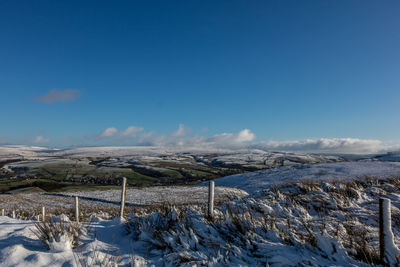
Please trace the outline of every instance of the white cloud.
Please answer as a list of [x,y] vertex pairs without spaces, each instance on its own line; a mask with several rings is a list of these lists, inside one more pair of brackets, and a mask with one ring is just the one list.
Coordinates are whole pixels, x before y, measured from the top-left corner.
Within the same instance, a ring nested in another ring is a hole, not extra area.
[[34,143],[46,143],[50,141],[50,139],[46,138],[42,135],[37,136],[34,140]]
[[99,134],[99,137],[103,138],[118,137],[126,137],[124,138],[130,137],[134,137],[136,133],[141,132],[145,129],[141,127],[132,126],[130,126],[124,130],[120,131],[116,128],[114,127],[109,127]]
[[118,129],[114,127],[112,127],[105,129],[101,134],[100,132],[100,137],[110,137],[114,136],[118,133]]
[[339,153],[374,153],[382,151],[388,149],[389,147],[385,145],[382,141],[378,140],[369,139],[347,138],[322,138],[318,139],[308,139],[304,140],[284,141],[274,141],[264,142],[259,144],[255,144],[257,147],[269,150],[296,151],[312,152]]
[[63,90],[53,89],[44,95],[39,97],[37,101],[48,104],[58,102],[70,102],[75,100],[79,98],[81,94],[80,90],[74,89],[67,89]]
[[181,137],[185,136],[186,131],[185,130],[185,126],[183,124],[179,124],[178,129],[170,135],[176,137]]
[[241,132],[235,134],[231,133],[225,133],[216,135],[207,139],[206,142],[219,146],[224,146],[235,145],[235,146],[248,142],[253,141],[256,137],[254,133],[253,133],[248,129],[244,129],[240,131]]
[[141,132],[145,129],[143,127],[129,126],[128,128],[120,132],[121,135],[123,136],[127,136],[135,134],[136,133]]
[[254,140],[255,136],[250,130],[246,129],[242,130],[237,133],[226,133],[220,134],[210,137],[206,137],[198,135],[191,135],[184,125],[180,124],[177,130],[173,132],[169,135],[152,135],[147,138],[142,138],[142,143],[146,144],[150,144],[154,146],[159,146],[172,147],[174,146],[190,148],[225,148],[230,149],[243,148],[247,146],[249,142]]
[[256,137],[254,133],[252,133],[249,129],[245,129],[241,131],[236,135],[235,141],[240,143],[242,142],[246,142],[253,141]]

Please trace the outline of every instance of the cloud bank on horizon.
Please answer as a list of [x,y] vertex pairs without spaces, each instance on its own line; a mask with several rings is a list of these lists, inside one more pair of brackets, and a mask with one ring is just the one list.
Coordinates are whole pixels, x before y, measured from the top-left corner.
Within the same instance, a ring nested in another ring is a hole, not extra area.
[[177,147],[192,149],[220,148],[221,149],[244,149],[248,148],[266,150],[298,152],[331,153],[377,153],[400,149],[398,145],[385,143],[379,140],[371,139],[347,138],[324,138],[300,140],[282,141],[264,141],[256,142],[256,136],[250,129],[244,129],[236,133],[225,133],[219,134],[209,137],[191,134],[191,130],[186,128],[183,124],[180,124],[177,130],[168,135],[158,135],[153,132],[146,132],[143,127],[131,126],[124,130],[119,130],[114,127],[107,128],[97,136],[104,142],[110,142],[116,144],[132,144],[142,146]]
[[[307,153],[356,153],[360,154],[377,153],[381,153],[400,150],[400,144],[392,144],[373,139],[345,138],[323,138],[300,140],[278,141],[271,140],[267,141],[256,141],[256,135],[249,129],[243,129],[236,133],[226,133],[216,134],[209,137],[193,134],[191,129],[179,124],[178,129],[169,134],[158,134],[152,131],[147,131],[142,127],[131,125],[124,129],[119,129],[115,127],[109,127],[97,134],[89,136],[76,138],[64,137],[65,144],[63,146],[146,146],[150,146],[168,148],[176,148],[189,151],[191,150],[220,149],[234,150],[241,149],[258,149],[268,151],[302,152]],[[51,145],[53,140],[43,134],[41,134],[30,140],[29,144]],[[4,145],[11,144],[10,139],[6,138],[0,137],[0,145]]]
[[254,146],[263,149],[284,151],[303,152],[336,153],[374,153],[383,152],[391,150],[395,150],[399,148],[399,146],[386,144],[379,140],[368,139],[348,138],[321,138],[317,139],[296,140],[290,141],[276,141],[262,142],[254,145]]

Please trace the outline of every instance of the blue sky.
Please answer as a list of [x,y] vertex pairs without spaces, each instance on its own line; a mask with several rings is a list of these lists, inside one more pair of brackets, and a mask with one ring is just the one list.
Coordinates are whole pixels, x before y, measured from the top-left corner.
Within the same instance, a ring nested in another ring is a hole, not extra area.
[[[400,48],[400,1],[310,1],[0,1],[0,81],[2,125],[0,129],[0,144],[38,144],[52,146],[121,144],[125,145],[151,143],[156,139],[168,140],[177,135],[179,125],[184,129],[185,137],[210,138],[226,133],[237,136],[246,128],[251,135],[243,141],[263,142],[328,138],[351,138],[397,142],[400,129]],[[104,130],[116,128],[110,136],[104,136]]]

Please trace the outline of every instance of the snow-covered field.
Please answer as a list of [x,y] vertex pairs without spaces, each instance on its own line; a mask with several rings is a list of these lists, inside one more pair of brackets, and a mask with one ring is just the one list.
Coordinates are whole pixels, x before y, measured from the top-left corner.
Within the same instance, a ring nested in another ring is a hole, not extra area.
[[[0,209],[4,208],[8,214],[11,214],[12,210],[16,210],[17,216],[25,214],[30,216],[39,215],[44,205],[49,213],[55,213],[68,212],[73,209],[74,201],[72,197],[79,196],[81,208],[88,213],[104,210],[105,211],[112,209],[117,210],[120,204],[121,190],[94,190],[92,191],[83,191],[48,194],[39,193],[17,194],[0,194]],[[173,186],[169,187],[152,187],[140,189],[130,188],[127,189],[126,202],[127,207],[170,205],[179,205],[202,204],[207,203],[208,195],[208,188],[201,186]],[[217,187],[215,193],[215,202],[222,202],[242,198],[249,194],[239,189],[224,187]]]
[[[168,187],[162,186],[164,187],[151,187],[140,189],[135,189],[131,188],[127,190],[126,199],[126,204],[135,206],[161,204],[181,205],[206,203],[208,198],[208,188],[201,186],[186,186]],[[65,193],[65,195],[76,196],[87,198],[101,199],[110,202],[119,203],[121,191],[119,190],[106,190],[104,191],[82,191]],[[216,201],[223,201],[246,197],[248,194],[242,190],[228,187],[217,187],[215,191]]]
[[80,235],[77,248],[71,249],[67,238],[60,238],[60,242],[52,242],[49,251],[30,230],[35,228],[31,221],[16,220],[6,217],[0,217],[0,260],[3,266],[86,266],[80,264],[79,259],[90,263],[94,259],[118,262],[119,266],[130,266],[134,263],[138,266],[367,266],[376,265],[379,258],[378,227],[378,198],[384,196],[392,200],[392,216],[395,245],[400,246],[400,196],[399,191],[400,179],[374,179],[370,178],[351,181],[341,181],[325,182],[321,181],[291,182],[279,184],[265,190],[256,198],[251,197],[217,205],[214,220],[206,219],[203,207],[195,205],[178,208],[162,208],[157,211],[132,214],[126,223],[115,220],[93,219],[90,230]]

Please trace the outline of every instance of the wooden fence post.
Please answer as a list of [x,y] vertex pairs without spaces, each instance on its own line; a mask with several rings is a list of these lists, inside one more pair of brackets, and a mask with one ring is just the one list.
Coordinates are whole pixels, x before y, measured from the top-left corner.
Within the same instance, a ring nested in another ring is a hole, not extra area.
[[77,196],[75,196],[75,218],[76,222],[80,223],[79,222],[79,218],[80,214],[79,209],[79,197]]
[[394,237],[391,226],[391,204],[390,200],[382,197],[379,201],[379,231],[380,253],[380,259],[382,263],[392,266],[397,264],[397,258],[400,254],[399,250],[396,246],[394,242]]
[[5,216],[5,209],[3,208],[1,212],[1,216]]
[[123,219],[124,217],[125,200],[126,198],[126,188],[127,178],[123,177],[122,184],[121,198],[120,213],[120,218]]
[[16,218],[16,214],[14,209],[12,212],[12,218],[15,219]]
[[42,221],[45,222],[46,218],[46,213],[44,205],[42,208]]
[[214,212],[214,195],[215,183],[214,181],[210,181],[209,184],[209,192],[208,215],[209,218],[213,218]]

